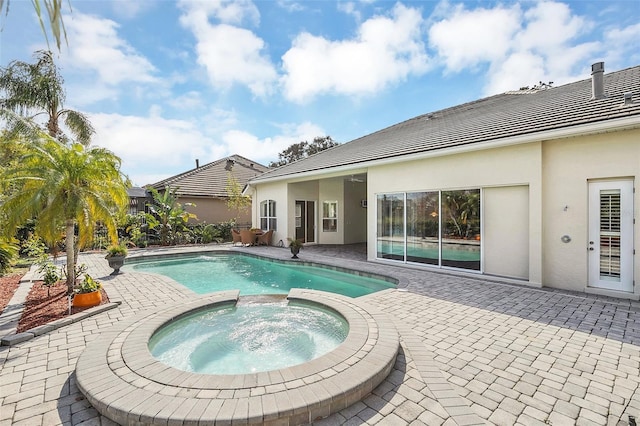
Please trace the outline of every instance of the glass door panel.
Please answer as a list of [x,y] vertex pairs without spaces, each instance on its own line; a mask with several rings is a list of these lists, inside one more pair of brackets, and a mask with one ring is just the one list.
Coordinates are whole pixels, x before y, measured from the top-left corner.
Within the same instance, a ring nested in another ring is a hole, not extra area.
[[418,193],[408,193],[406,206],[407,212],[407,261],[435,265],[439,265],[439,217],[440,213],[439,204],[439,192],[420,192]]
[[377,222],[377,257],[387,259],[404,260],[404,199],[403,194],[385,194],[377,196],[377,211],[378,215]]
[[476,270],[480,270],[481,253],[480,248],[480,189],[473,190],[442,191],[442,266]]

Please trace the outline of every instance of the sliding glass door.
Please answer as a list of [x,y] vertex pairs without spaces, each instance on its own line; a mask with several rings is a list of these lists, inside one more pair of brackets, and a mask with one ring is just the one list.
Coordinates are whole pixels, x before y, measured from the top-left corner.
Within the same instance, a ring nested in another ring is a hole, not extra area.
[[472,190],[450,191],[442,191],[442,215],[443,219],[442,226],[442,266],[452,267],[476,270],[480,270],[480,189]]
[[404,194],[386,194],[378,196],[377,201],[378,220],[377,225],[377,257],[387,259],[404,260]]
[[419,193],[407,193],[407,233],[406,246],[407,254],[406,261],[421,263],[439,265],[439,241],[440,237],[439,228],[439,192],[421,192]]
[[481,270],[480,219],[480,189],[467,190],[418,192],[409,193],[379,194],[377,200],[378,233],[377,238],[377,258],[474,270]]

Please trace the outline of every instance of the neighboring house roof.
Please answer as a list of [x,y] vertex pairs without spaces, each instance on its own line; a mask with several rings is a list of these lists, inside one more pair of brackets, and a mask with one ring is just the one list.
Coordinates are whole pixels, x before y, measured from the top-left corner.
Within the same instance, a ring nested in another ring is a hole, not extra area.
[[190,196],[219,197],[227,197],[228,195],[226,190],[229,171],[226,169],[228,161],[234,162],[231,169],[233,175],[242,187],[251,179],[256,177],[270,169],[254,161],[238,155],[232,155],[204,165],[172,177],[163,180],[147,186],[160,190],[164,190],[167,186],[176,190],[177,195]]
[[[281,178],[298,173],[318,171],[339,167],[344,169],[364,167],[366,163],[453,148],[466,147],[471,148],[486,142],[566,128],[615,119],[637,118],[635,125],[640,127],[640,65],[604,75],[605,98],[592,100],[592,78],[560,86],[535,90],[529,89],[504,93],[419,116],[321,152],[307,158],[270,171],[251,181],[257,183],[268,180]],[[624,105],[623,94],[633,92],[632,99]]]
[[147,191],[145,188],[139,187],[132,187],[127,189],[127,193],[130,198],[145,198],[147,195]]

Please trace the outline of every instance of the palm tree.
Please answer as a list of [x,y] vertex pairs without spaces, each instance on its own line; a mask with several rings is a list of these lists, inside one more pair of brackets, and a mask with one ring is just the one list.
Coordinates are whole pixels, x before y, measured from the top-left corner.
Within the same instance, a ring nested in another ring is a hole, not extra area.
[[[36,63],[32,64],[20,61],[13,61],[5,68],[0,71],[0,91],[4,92],[5,97],[0,99],[0,108],[14,112],[32,119],[44,114],[47,120],[46,129],[51,137],[62,140],[66,139],[60,127],[61,119],[77,141],[85,145],[89,144],[92,135],[95,131],[85,115],[77,111],[64,108],[65,94],[63,86],[64,81],[49,51],[37,51],[34,56]],[[19,131],[14,128],[13,132]]]
[[[146,204],[150,212],[146,215],[149,228],[157,232],[160,240],[161,245],[175,244],[180,232],[185,230],[189,219],[197,219],[196,215],[185,210],[182,204],[178,202],[177,189],[172,189],[169,187],[165,187],[164,191],[160,192],[154,188],[149,188],[153,198],[153,203]],[[192,203],[185,203],[185,206],[196,206]]]
[[[63,34],[66,41],[66,30],[64,26],[62,11],[62,0],[43,0],[43,3],[46,8],[49,21],[50,29],[55,39],[58,50],[60,50],[61,40]],[[42,30],[42,31],[49,46],[49,41],[43,18],[41,0],[32,0],[32,2]],[[6,16],[9,12],[10,0],[0,0],[0,12],[4,7]],[[71,4],[69,1],[69,7],[71,10]]]
[[0,179],[15,184],[14,189],[9,193],[0,206],[0,213],[5,219],[4,233],[11,235],[19,225],[32,218],[37,218],[36,232],[51,244],[60,240],[63,233],[66,237],[67,283],[69,294],[73,291],[75,283],[75,227],[78,229],[78,246],[83,247],[92,239],[97,220],[105,225],[113,242],[117,242],[116,215],[126,207],[128,202],[127,188],[129,181],[120,171],[121,160],[114,154],[103,148],[89,148],[77,143],[65,144],[43,133],[41,139],[32,144],[18,164],[3,171]]

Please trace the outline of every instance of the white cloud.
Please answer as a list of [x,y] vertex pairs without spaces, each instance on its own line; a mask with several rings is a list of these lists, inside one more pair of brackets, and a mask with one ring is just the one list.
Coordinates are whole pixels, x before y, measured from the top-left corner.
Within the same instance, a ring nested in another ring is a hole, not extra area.
[[167,119],[154,115],[148,117],[130,116],[118,114],[92,114],[90,118],[96,130],[93,144],[110,149],[123,160],[123,169],[138,186],[154,182],[144,180],[147,175],[162,175],[166,177],[192,168],[196,157],[204,160],[210,157],[212,141],[198,129],[196,124],[188,121]]
[[318,125],[307,122],[299,124],[286,124],[279,126],[279,135],[262,139],[246,131],[232,128],[236,123],[232,113],[227,111],[213,110],[210,115],[220,118],[226,124],[217,128],[204,126],[199,121],[168,119],[161,116],[162,112],[158,106],[152,106],[148,116],[133,116],[117,114],[92,114],[90,118],[97,132],[92,144],[109,149],[122,159],[124,171],[136,185],[144,185],[158,181],[193,168],[197,159],[203,164],[234,154],[238,154],[266,165],[270,162],[276,160],[280,152],[292,144],[326,134]]
[[72,15],[65,16],[65,23],[69,39],[68,50],[62,57],[65,67],[85,72],[90,71],[97,74],[98,78],[94,83],[98,85],[116,86],[120,84],[129,82],[144,83],[152,83],[157,82],[157,78],[153,75],[156,69],[146,58],[138,53],[123,39],[117,34],[118,24],[112,20],[98,18],[75,11]]
[[[234,84],[239,84],[247,86],[255,96],[264,96],[270,93],[273,85],[277,78],[277,73],[266,52],[264,41],[249,30],[228,24],[229,23],[239,23],[247,19],[257,23],[259,19],[258,11],[252,3],[244,1],[236,4],[227,2],[199,2],[195,3],[184,1],[180,3],[184,11],[180,19],[181,24],[193,33],[197,40],[196,49],[198,57],[197,62],[206,68],[210,80],[214,87],[221,89],[228,89]],[[220,20],[224,23],[214,25],[209,22],[210,16]]]
[[304,8],[302,4],[294,0],[277,0],[277,2],[278,6],[290,13],[294,12],[298,12],[304,10]]
[[356,19],[357,23],[361,21],[361,14],[356,8],[356,7],[355,3],[351,1],[346,1],[348,2],[338,2],[337,7],[338,10],[345,13],[346,14],[352,16]]
[[[260,20],[260,15],[256,6],[249,0],[211,0],[203,1],[181,0],[179,6],[189,14],[194,13],[201,17],[212,17],[223,23],[235,25],[240,25],[246,22],[252,25],[257,25]],[[198,21],[201,25],[202,21],[198,20]]]
[[254,135],[241,130],[231,130],[226,132],[223,136],[223,140],[230,150],[227,154],[238,154],[254,160],[266,165],[270,162],[277,159],[279,153],[293,144],[305,140],[312,141],[314,137],[327,134],[322,128],[310,122],[305,122],[300,124],[289,124],[281,126],[282,134],[267,138],[261,139]]
[[421,38],[422,17],[419,10],[406,7],[398,3],[393,9],[390,16],[377,16],[366,21],[361,25],[355,38],[350,40],[333,41],[304,32],[296,37],[290,50],[283,55],[283,67],[286,74],[282,79],[285,97],[293,101],[301,103],[310,101],[314,96],[325,93],[333,93],[351,95],[370,94],[385,88],[390,84],[406,79],[410,74],[422,74],[428,70],[428,59]]
[[614,28],[605,33],[606,57],[607,62],[617,67],[618,63],[628,63],[637,64],[640,60],[640,22],[620,29]]
[[200,109],[206,106],[205,100],[202,97],[201,93],[197,91],[190,91],[174,97],[173,97],[166,102],[174,108],[182,110],[193,110]]
[[461,5],[455,8],[451,16],[436,23],[429,29],[429,38],[430,44],[444,61],[448,71],[458,72],[465,68],[474,68],[478,63],[502,59],[512,43],[513,34],[520,28],[520,11],[518,6],[507,8],[500,6],[493,9],[480,8],[472,11],[467,10]]
[[603,47],[599,41],[579,42],[581,36],[593,29],[593,23],[580,16],[574,15],[567,4],[551,1],[536,3],[518,3],[507,7],[499,5],[491,9],[483,8],[468,10],[462,4],[452,9],[444,2],[437,12],[445,14],[444,18],[438,17],[429,31],[430,46],[436,50],[446,72],[476,71],[481,65],[489,68],[485,94],[492,94],[542,82],[552,81],[557,85],[580,78],[588,67],[590,58]]
[[112,9],[117,15],[127,19],[130,19],[135,17],[154,6],[154,2],[144,1],[119,1],[115,2],[112,2]]

